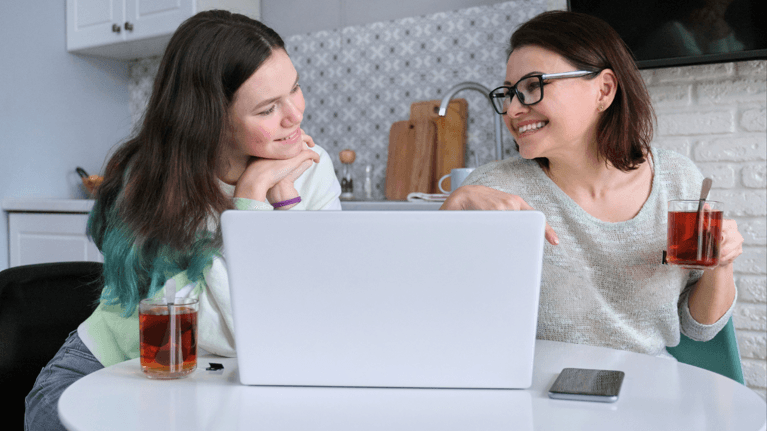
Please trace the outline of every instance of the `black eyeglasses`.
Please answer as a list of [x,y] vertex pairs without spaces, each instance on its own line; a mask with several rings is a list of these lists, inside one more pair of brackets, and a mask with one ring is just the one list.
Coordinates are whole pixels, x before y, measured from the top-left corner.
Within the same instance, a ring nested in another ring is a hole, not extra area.
[[491,91],[489,96],[495,110],[502,115],[506,113],[514,95],[516,95],[521,104],[527,106],[533,105],[539,102],[543,99],[543,86],[548,84],[548,80],[555,79],[574,78],[598,74],[600,71],[585,71],[581,70],[561,73],[534,75],[520,79],[514,86],[501,86]]

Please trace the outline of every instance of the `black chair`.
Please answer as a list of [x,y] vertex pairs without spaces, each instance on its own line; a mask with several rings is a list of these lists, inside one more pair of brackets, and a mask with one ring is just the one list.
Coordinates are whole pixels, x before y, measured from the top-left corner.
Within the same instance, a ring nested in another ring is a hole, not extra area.
[[98,262],[58,262],[11,267],[0,272],[0,387],[6,393],[12,395],[3,404],[3,429],[23,430],[24,399],[31,389],[40,371],[61,347],[69,333],[77,328],[93,311],[101,291],[103,264]]

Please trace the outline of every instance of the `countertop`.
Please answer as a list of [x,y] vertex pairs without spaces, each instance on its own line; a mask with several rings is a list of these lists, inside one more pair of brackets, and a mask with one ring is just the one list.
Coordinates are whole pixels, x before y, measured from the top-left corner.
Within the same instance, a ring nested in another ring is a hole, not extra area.
[[6,199],[2,201],[2,210],[9,212],[35,212],[76,213],[89,213],[94,203],[93,199],[69,199],[33,198],[16,198],[12,199]]
[[[33,199],[14,198],[2,200],[2,210],[9,212],[83,213],[89,213],[94,203],[93,199],[53,199],[41,198]],[[381,211],[404,210],[438,210],[441,205],[441,202],[418,202],[396,201],[341,201],[342,209],[354,211]]]

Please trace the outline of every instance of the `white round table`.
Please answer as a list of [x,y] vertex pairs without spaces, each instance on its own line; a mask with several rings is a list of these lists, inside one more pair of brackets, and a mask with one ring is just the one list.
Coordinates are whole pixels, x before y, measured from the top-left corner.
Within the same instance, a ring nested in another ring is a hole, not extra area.
[[[244,386],[239,383],[236,359],[213,356],[199,357],[197,370],[186,379],[167,381],[150,380],[141,373],[138,359],[124,362],[93,373],[69,387],[59,401],[59,416],[63,424],[71,431],[130,430],[154,429],[166,431],[223,430],[453,430],[675,430],[750,431],[767,430],[767,404],[749,388],[720,375],[668,359],[603,348],[538,340],[536,346],[533,384],[529,389],[519,390],[346,388],[310,387],[264,387]],[[547,392],[559,372],[566,367],[618,370],[626,373],[618,401],[613,404],[549,399]],[[223,372],[206,371],[209,362],[223,363]]]

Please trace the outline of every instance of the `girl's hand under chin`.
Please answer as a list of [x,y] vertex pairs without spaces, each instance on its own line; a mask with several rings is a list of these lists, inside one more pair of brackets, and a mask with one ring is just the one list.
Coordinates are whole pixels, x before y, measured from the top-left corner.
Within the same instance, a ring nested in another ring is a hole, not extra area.
[[[283,160],[258,158],[254,157],[250,160],[247,167],[237,182],[234,197],[246,198],[261,201],[278,202],[294,198],[299,196],[293,184],[313,163],[318,163],[320,156],[314,151],[308,148],[315,146],[314,140],[301,129],[304,148],[299,154],[292,158]],[[294,205],[279,208],[288,209]]]

